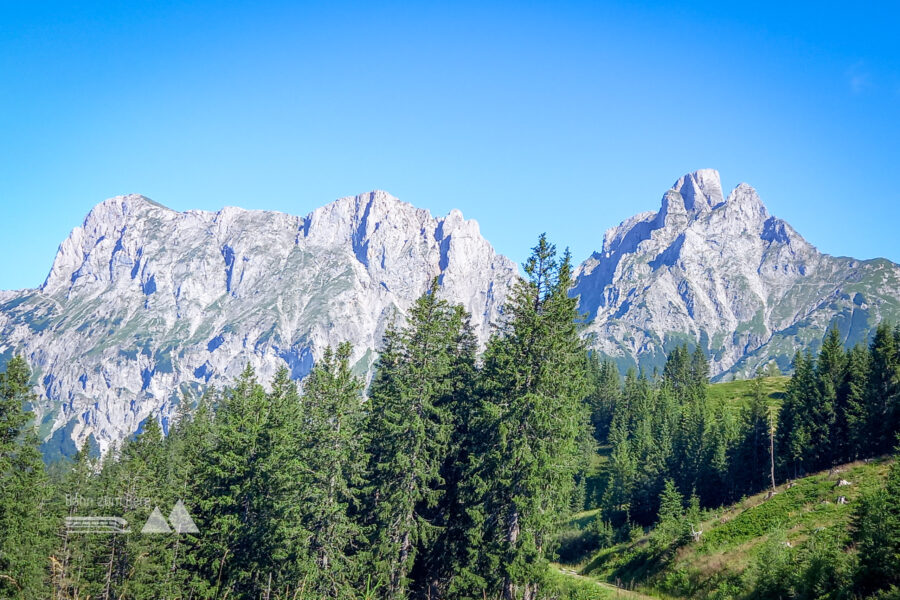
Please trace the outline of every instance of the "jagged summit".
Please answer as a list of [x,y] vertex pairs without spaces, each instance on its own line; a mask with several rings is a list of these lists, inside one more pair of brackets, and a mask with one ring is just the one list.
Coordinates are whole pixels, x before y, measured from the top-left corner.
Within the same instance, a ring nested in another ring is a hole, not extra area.
[[[127,248],[125,240],[138,241],[144,237],[158,235],[154,227],[169,225],[204,236],[211,235],[219,239],[251,224],[261,227],[265,224],[276,229],[293,228],[299,237],[311,237],[318,243],[340,243],[351,241],[362,262],[368,264],[367,247],[362,241],[368,236],[374,235],[378,227],[389,227],[395,230],[411,227],[421,228],[432,222],[437,223],[438,236],[448,236],[455,231],[457,239],[467,236],[481,237],[477,221],[463,219],[461,211],[454,209],[445,217],[433,218],[430,212],[398,199],[386,191],[376,190],[368,193],[338,199],[301,217],[275,211],[253,210],[227,206],[217,211],[192,210],[181,212],[168,208],[144,196],[136,194],[118,196],[102,201],[90,210],[81,226],[75,228],[60,246],[50,271],[39,290],[50,295],[69,293],[82,288],[84,274],[101,281],[111,281],[123,275],[121,265],[129,266],[128,277],[134,279],[133,269],[140,259],[129,260],[127,255],[137,253],[137,247]],[[119,255],[107,265],[106,256]]]
[[[862,263],[821,254],[786,223],[770,214],[754,188],[742,182],[724,199],[718,171],[705,169],[681,177],[664,195],[659,212],[640,214],[605,232],[602,249],[579,266],[574,294],[580,297],[580,309],[593,321],[586,329],[596,348],[626,364],[658,367],[666,351],[679,340],[701,345],[711,358],[712,374],[748,373],[772,360],[787,371],[795,349],[817,343],[830,323],[839,325],[848,343],[863,340],[877,320],[899,309],[900,268],[893,264],[890,274],[878,273],[874,263]],[[880,298],[880,302],[854,303],[852,298]]]
[[333,201],[305,216],[229,207],[216,211],[173,211],[139,195],[119,196],[97,204],[61,245],[43,287],[0,296],[0,357],[11,348],[25,352],[35,372],[41,374],[41,402],[37,408],[44,424],[41,436],[69,452],[90,438],[102,449],[129,434],[151,414],[165,422],[185,391],[197,393],[206,385],[227,385],[249,360],[264,382],[286,363],[295,379],[304,376],[325,347],[351,341],[358,372],[369,372],[386,325],[397,314],[402,315],[436,276],[444,296],[467,307],[480,342],[484,342],[518,271],[515,264],[492,249],[473,220],[465,220],[459,210],[438,218],[381,190]]
[[[517,267],[480,235],[478,224],[455,209],[442,218],[379,190],[335,200],[302,216],[229,207],[216,211],[174,211],[139,195],[118,196],[97,204],[62,244],[42,288],[0,293],[0,360],[24,352],[38,379],[40,435],[50,451],[71,454],[87,439],[102,450],[136,430],[144,418],[159,418],[164,428],[184,394],[198,395],[206,385],[228,385],[249,362],[265,382],[284,364],[296,379],[306,374],[325,347],[350,340],[357,372],[370,373],[387,322],[404,312],[437,276],[444,296],[467,307],[480,342],[485,342],[518,275]],[[663,195],[657,211],[643,212],[606,231],[595,252],[577,268],[574,292],[587,319],[583,331],[593,350],[614,357],[621,366],[661,367],[666,353],[677,343],[697,344],[708,353],[713,376],[747,375],[773,359],[786,371],[796,349],[815,348],[828,326],[837,325],[847,343],[863,342],[880,319],[900,319],[900,267],[886,260],[862,261],[821,254],[784,221],[770,215],[754,188],[740,183],[724,198],[718,172],[705,168],[683,176]]]
[[670,208],[692,213],[706,212],[720,205],[724,200],[719,172],[713,169],[701,169],[681,177],[664,196],[662,212],[667,213]]

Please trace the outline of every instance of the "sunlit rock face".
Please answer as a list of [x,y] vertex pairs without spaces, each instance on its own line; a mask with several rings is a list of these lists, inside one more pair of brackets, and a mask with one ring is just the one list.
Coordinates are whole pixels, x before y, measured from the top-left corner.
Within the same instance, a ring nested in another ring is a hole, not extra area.
[[663,196],[660,211],[640,214],[605,232],[602,247],[579,267],[575,292],[580,298],[580,309],[592,321],[585,330],[594,349],[617,359],[621,366],[640,366],[649,372],[662,366],[665,353],[678,343],[699,344],[710,356],[712,374],[720,379],[751,374],[774,360],[782,370],[787,370],[797,349],[817,349],[829,325],[837,326],[848,344],[865,341],[878,321],[900,317],[900,266],[883,259],[863,261],[823,254],[805,240],[785,222],[770,215],[753,187],[740,184],[725,198],[717,171],[706,169],[683,176]]
[[381,191],[335,201],[304,217],[227,207],[217,212],[176,212],[138,195],[116,197],[99,204],[61,245],[46,282],[38,289],[0,295],[1,353],[24,352],[36,374],[41,437],[68,454],[90,437],[101,452],[133,432],[151,414],[167,425],[185,393],[195,397],[208,385],[227,386],[249,362],[265,383],[285,364],[296,379],[303,378],[327,346],[350,340],[357,372],[370,372],[384,329],[393,318],[401,318],[434,277],[439,278],[441,295],[468,308],[479,339],[484,342],[517,273],[515,263],[493,251],[474,220],[465,220],[458,210],[438,219]]
[[[301,380],[327,346],[351,341],[356,372],[370,375],[384,331],[392,319],[402,320],[412,303],[437,276],[442,296],[467,307],[480,342],[485,343],[517,278],[517,265],[494,251],[473,222],[455,211],[439,219],[382,191],[337,200],[303,217],[228,207],[216,212],[176,212],[137,195],[116,197],[99,204],[61,245],[45,283],[39,289],[0,292],[0,365],[16,352],[25,354],[35,373],[36,410],[47,457],[72,453],[88,439],[101,452],[136,431],[149,416],[169,425],[183,397],[197,398],[207,386],[228,386],[249,361],[265,384],[282,364]],[[583,330],[591,349],[616,359],[622,368],[638,365],[651,374],[675,344],[699,345],[708,353],[714,377],[748,376],[773,360],[785,371],[798,349],[816,350],[829,326],[837,326],[848,344],[865,341],[880,319],[900,320],[900,267],[884,259],[863,261],[821,254],[783,221],[771,216],[753,188],[743,183],[725,197],[716,170],[703,170],[683,176],[663,195],[660,211],[641,213],[606,232],[600,249],[578,267],[575,289],[586,321]]]

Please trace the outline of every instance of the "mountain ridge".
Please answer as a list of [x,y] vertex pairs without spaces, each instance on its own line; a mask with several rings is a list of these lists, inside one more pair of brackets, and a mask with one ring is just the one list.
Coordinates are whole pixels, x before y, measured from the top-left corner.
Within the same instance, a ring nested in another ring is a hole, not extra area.
[[[442,295],[467,307],[480,342],[484,343],[518,274],[518,267],[482,238],[478,224],[454,208],[443,218],[378,190],[336,200],[301,217],[281,212],[225,207],[217,211],[175,211],[142,195],[117,196],[97,204],[61,244],[45,281],[37,288],[0,293],[0,363],[15,352],[24,352],[35,371],[41,438],[65,455],[88,439],[103,452],[152,415],[166,427],[184,394],[196,396],[206,385],[227,385],[249,360],[264,382],[284,363],[295,378],[302,378],[326,346],[350,340],[358,373],[370,372],[383,329],[438,277]],[[659,210],[639,213],[604,232],[601,248],[577,267],[573,295],[579,296],[579,310],[590,317],[582,327],[591,349],[615,359],[621,368],[657,369],[675,344],[700,345],[710,358],[711,374],[719,379],[748,375],[774,360],[785,371],[796,349],[816,347],[828,326],[838,326],[848,344],[864,340],[879,319],[900,317],[900,267],[883,258],[864,261],[822,254],[783,220],[771,216],[753,186],[741,182],[725,197],[717,170],[702,169],[682,176],[662,197]]]
[[42,287],[7,293],[0,309],[1,355],[24,351],[35,373],[41,398],[36,404],[41,436],[70,453],[90,436],[101,451],[136,429],[151,413],[166,426],[184,393],[199,394],[206,385],[227,385],[249,360],[263,381],[268,381],[280,364],[287,364],[293,377],[302,378],[327,346],[351,340],[358,372],[370,371],[375,349],[390,319],[403,313],[436,276],[442,281],[442,294],[467,306],[478,338],[483,342],[517,271],[513,262],[495,253],[473,220],[466,221],[458,210],[439,218],[380,191],[337,200],[302,217],[273,212],[226,208],[219,211],[174,211],[138,195],[116,197],[98,204],[62,244]]
[[[900,267],[882,258],[863,261],[821,253],[786,222],[770,214],[754,188],[743,182],[723,198],[718,171],[705,169],[683,176],[663,196],[659,211],[641,213],[606,231],[602,247],[577,268],[575,294],[580,296],[581,308],[593,322],[586,328],[600,351],[619,360],[621,367],[640,366],[648,370],[661,367],[666,352],[678,342],[699,343],[711,358],[712,374],[722,378],[725,374],[751,375],[755,369],[774,360],[783,371],[789,369],[793,352],[800,347],[815,347],[830,324],[842,329],[846,343],[861,342],[878,319],[898,316],[897,298],[900,293]],[[866,294],[875,302],[871,314],[853,316],[853,304],[869,309]],[[883,282],[872,282],[881,260],[890,272]],[[817,303],[836,294],[839,298],[820,311]],[[814,320],[800,332],[790,330],[806,319]],[[842,319],[825,318],[828,313],[837,313]],[[774,340],[772,351],[760,351]],[[736,339],[725,339],[733,330]]]

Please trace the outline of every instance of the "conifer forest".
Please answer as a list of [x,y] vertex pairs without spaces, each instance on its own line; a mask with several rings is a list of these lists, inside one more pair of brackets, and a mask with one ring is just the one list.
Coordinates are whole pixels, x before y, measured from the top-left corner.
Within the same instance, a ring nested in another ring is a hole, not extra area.
[[[164,426],[149,417],[134,435],[101,455],[86,445],[73,458],[44,462],[35,428],[31,368],[21,356],[10,359],[0,377],[0,598],[29,600],[154,600],[473,599],[534,600],[633,597],[776,598],[900,598],[900,464],[891,457],[900,450],[900,328],[884,322],[867,342],[846,348],[835,329],[824,330],[818,350],[797,353],[789,376],[763,371],[743,382],[710,384],[708,358],[698,346],[671,347],[662,370],[620,372],[617,364],[587,349],[573,288],[573,260],[541,235],[485,347],[480,348],[465,309],[442,298],[439,279],[384,333],[374,374],[369,381],[352,369],[349,343],[330,348],[299,384],[283,367],[271,381],[262,381],[249,365],[231,386],[181,398],[178,417]],[[729,562],[704,549],[715,542],[731,550]],[[806,517],[822,507],[842,518]],[[715,390],[737,385],[739,391],[726,399]],[[691,568],[676,566],[687,557],[699,557]]]

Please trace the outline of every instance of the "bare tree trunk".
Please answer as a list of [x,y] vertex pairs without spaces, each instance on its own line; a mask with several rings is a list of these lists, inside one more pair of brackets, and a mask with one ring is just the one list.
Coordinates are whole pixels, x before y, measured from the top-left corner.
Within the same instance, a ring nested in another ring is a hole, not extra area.
[[219,571],[217,579],[216,590],[216,597],[220,592],[221,588],[221,584],[225,561],[229,553],[229,549],[226,549],[223,554],[220,562]]
[[513,582],[507,578],[504,584],[503,595],[504,600],[515,600],[515,586]]
[[524,593],[523,600],[535,600],[537,597],[537,584],[533,583],[528,583],[530,584],[526,584]]
[[408,558],[411,545],[410,540],[410,533],[408,527],[403,535],[400,548],[399,562],[398,567],[395,573],[396,577],[393,585],[394,593],[398,592],[401,588],[402,582],[406,575],[406,562]]
[[60,564],[54,587],[54,593],[56,600],[61,600],[63,597],[63,591],[68,589],[70,559],[69,538],[69,531],[67,526],[63,534],[63,546],[62,551],[63,559]]
[[[518,537],[520,530],[518,510],[514,510],[510,516],[506,539],[508,545],[512,548],[516,546]],[[503,591],[504,600],[515,600],[516,584],[507,577],[504,582]]]
[[774,451],[774,427],[770,427],[770,472],[772,491],[773,495],[776,491],[775,474]]
[[105,579],[103,597],[104,600],[110,600],[111,583],[112,573],[114,561],[115,553],[115,544],[113,544],[110,554],[109,561],[107,565],[107,571]]

